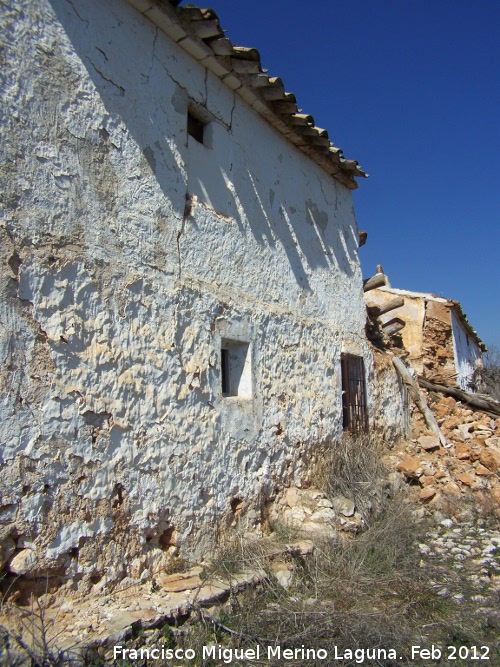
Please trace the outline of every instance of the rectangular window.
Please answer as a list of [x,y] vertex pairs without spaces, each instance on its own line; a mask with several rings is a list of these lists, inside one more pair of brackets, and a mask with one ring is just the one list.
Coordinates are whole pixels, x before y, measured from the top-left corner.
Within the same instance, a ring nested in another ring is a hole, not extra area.
[[202,144],[204,143],[204,139],[205,127],[206,123],[201,120],[188,110],[187,123],[187,129],[189,136],[193,137],[196,141]]
[[368,430],[368,420],[366,400],[366,389],[365,380],[364,361],[362,357],[346,354],[342,354],[341,361],[343,416],[343,429],[356,433]]
[[252,398],[251,358],[251,347],[249,342],[240,341],[228,339],[221,339],[221,383],[222,395],[226,397],[235,396],[245,398]]

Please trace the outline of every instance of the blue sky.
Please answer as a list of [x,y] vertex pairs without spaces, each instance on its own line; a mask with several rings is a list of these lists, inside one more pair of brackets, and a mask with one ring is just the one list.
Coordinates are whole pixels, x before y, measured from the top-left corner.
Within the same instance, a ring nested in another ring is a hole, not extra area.
[[284,80],[286,90],[296,94],[299,108],[314,116],[316,125],[328,129],[330,137],[349,159],[356,159],[370,175],[353,194],[359,228],[368,231],[368,242],[360,251],[364,278],[374,274],[376,264],[382,264],[394,287],[432,293],[461,301],[471,323],[486,344],[500,347],[500,233],[499,216],[500,2],[493,0],[361,0],[355,2],[320,0],[308,4],[294,0],[239,2],[232,0],[212,0],[211,7],[218,13],[222,26],[234,44],[259,48],[264,68]]

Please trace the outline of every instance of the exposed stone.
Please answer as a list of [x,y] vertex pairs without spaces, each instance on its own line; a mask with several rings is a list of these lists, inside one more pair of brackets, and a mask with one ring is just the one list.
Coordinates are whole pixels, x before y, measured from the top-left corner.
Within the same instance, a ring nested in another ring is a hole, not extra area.
[[462,460],[466,460],[470,458],[471,454],[471,450],[469,446],[467,444],[463,443],[457,443],[455,446],[455,455],[457,459]]
[[298,504],[299,500],[299,493],[298,488],[292,487],[286,489],[283,497],[282,502],[290,507],[294,507]]
[[329,527],[327,524],[309,521],[305,521],[299,526],[295,526],[301,531],[299,532],[307,534],[309,533],[326,536],[331,536],[335,535],[335,531],[334,527]]
[[418,479],[423,473],[422,466],[419,460],[414,458],[407,458],[402,461],[397,465],[397,469],[401,472],[407,477],[413,479]]
[[468,424],[464,424],[462,423],[455,428],[453,432],[454,437],[456,437],[463,441],[469,440],[473,437],[469,431],[469,426]]
[[294,555],[298,555],[303,556],[312,554],[314,550],[314,543],[310,540],[302,540],[291,544],[286,546],[286,552]]
[[166,592],[179,592],[189,590],[200,587],[202,583],[200,576],[199,576],[202,570],[202,567],[193,568],[186,572],[169,575],[160,575],[156,577]]
[[291,510],[288,516],[290,517],[291,525],[297,527],[301,527],[301,524],[310,516],[310,512],[306,511],[303,507],[296,506],[291,508]]
[[418,441],[422,448],[427,451],[431,451],[440,448],[440,443],[439,439],[435,436],[424,436],[419,436]]
[[496,473],[500,468],[500,451],[493,447],[489,447],[482,450],[479,458],[480,463],[490,471]]
[[425,501],[429,500],[435,496],[437,491],[434,487],[428,486],[423,488],[420,492],[419,497],[421,501]]
[[483,476],[488,476],[492,474],[490,470],[481,464],[479,464],[475,467],[475,471],[476,475]]
[[496,487],[492,488],[490,494],[495,503],[500,506],[500,486],[494,486]]
[[481,453],[481,448],[478,446],[472,446],[470,452],[470,458],[471,462],[473,462],[478,461]]
[[443,424],[444,428],[449,431],[453,430],[462,423],[462,421],[461,417],[457,416],[452,416],[454,417],[447,418]]
[[36,565],[37,559],[35,551],[31,549],[24,549],[13,557],[9,564],[8,569],[12,574],[19,575],[24,575],[30,573]]
[[333,500],[333,505],[337,512],[341,514],[346,517],[350,517],[354,515],[356,507],[353,501],[343,496],[336,496]]
[[447,417],[452,414],[456,406],[456,402],[454,398],[450,396],[451,397],[443,397],[432,407],[437,417]]
[[356,520],[350,519],[342,519],[340,523],[341,523],[341,530],[345,532],[357,534],[362,528],[364,523]]
[[454,482],[449,482],[443,486],[443,491],[446,495],[450,496],[460,497],[461,493],[460,487]]
[[16,549],[16,545],[13,539],[8,537],[0,542],[0,570],[2,570],[5,565]]
[[490,421],[487,417],[482,420],[478,420],[470,422],[470,428],[474,431],[483,431],[491,433],[493,429],[490,428]]
[[336,514],[334,510],[330,508],[322,508],[310,515],[310,521],[315,522],[330,523],[336,519]]
[[285,589],[290,588],[293,580],[293,574],[288,564],[282,561],[272,561],[269,566],[271,573],[276,579],[281,586]]
[[473,485],[475,480],[474,476],[468,473],[462,473],[456,478],[466,486],[471,486]]

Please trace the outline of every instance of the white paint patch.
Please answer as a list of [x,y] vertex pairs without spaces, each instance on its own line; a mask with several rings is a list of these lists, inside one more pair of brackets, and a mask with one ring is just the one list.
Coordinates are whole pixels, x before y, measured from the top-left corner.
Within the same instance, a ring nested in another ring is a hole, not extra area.
[[481,362],[482,355],[477,344],[467,333],[455,314],[452,309],[451,314],[451,318],[453,338],[453,344],[455,360],[455,365],[457,372],[457,382],[462,389],[466,390],[470,390],[470,384],[474,371]]

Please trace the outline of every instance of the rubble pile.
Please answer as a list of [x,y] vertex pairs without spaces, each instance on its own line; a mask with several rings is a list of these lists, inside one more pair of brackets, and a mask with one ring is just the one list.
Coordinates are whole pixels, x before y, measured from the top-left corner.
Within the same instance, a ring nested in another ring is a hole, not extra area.
[[455,507],[456,512],[468,511],[471,505],[480,513],[500,516],[500,418],[495,418],[480,412],[475,412],[451,397],[441,397],[431,394],[429,400],[432,410],[447,441],[446,445],[442,446],[437,436],[427,431],[420,415],[414,417],[413,439],[404,442],[386,458],[389,468],[397,470],[414,489],[414,495],[429,511],[441,509],[451,510]]

